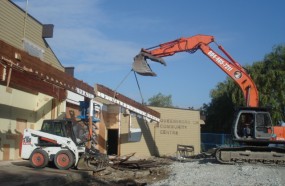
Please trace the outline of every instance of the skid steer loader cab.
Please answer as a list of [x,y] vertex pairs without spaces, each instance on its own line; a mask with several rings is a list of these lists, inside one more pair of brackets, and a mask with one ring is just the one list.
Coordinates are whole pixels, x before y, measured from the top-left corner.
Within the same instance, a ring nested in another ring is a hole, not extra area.
[[89,132],[86,126],[76,123],[70,120],[44,120],[43,124],[42,125],[41,131],[44,132],[51,134],[57,135],[58,136],[70,138],[76,145],[82,145],[89,140]]

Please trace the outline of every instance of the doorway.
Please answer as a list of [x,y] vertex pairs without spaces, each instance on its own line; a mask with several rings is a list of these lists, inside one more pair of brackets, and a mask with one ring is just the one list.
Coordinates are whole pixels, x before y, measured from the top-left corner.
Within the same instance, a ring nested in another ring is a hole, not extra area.
[[108,134],[107,149],[107,154],[110,155],[118,155],[118,129],[108,129]]

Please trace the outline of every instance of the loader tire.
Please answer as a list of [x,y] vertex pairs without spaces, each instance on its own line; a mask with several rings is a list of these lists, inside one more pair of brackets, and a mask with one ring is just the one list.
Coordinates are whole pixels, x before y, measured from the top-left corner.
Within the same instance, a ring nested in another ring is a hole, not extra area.
[[48,156],[47,152],[41,149],[35,149],[31,155],[30,159],[29,160],[32,167],[37,168],[42,168],[46,167],[46,166],[48,163]]
[[54,163],[57,168],[62,170],[66,170],[70,168],[74,163],[75,159],[72,153],[68,150],[62,150],[58,152],[57,152],[54,158]]

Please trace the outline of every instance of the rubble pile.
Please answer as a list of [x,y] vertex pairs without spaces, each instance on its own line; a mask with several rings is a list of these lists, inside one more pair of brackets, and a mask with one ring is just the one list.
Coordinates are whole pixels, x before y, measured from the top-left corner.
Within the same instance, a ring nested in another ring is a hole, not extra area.
[[151,157],[147,159],[143,159],[131,158],[132,155],[129,156],[112,158],[109,159],[112,161],[111,166],[102,171],[95,173],[93,177],[111,185],[145,185],[149,184],[165,179],[169,176],[169,170],[165,167],[169,165],[174,161],[168,159]]
[[184,159],[168,158],[170,157],[160,158],[152,157],[144,159],[137,159],[132,155],[121,157],[116,157],[110,158],[111,162],[111,166],[102,171],[94,173],[93,177],[89,180],[85,180],[85,185],[89,186],[109,185],[120,186],[137,186],[148,185],[152,186],[171,185],[179,185],[183,186],[190,185],[220,185],[224,186],[233,185],[273,185],[280,186],[285,185],[285,171],[284,167],[260,164],[239,164],[231,165],[221,164],[216,161],[215,158],[203,155],[194,158]]

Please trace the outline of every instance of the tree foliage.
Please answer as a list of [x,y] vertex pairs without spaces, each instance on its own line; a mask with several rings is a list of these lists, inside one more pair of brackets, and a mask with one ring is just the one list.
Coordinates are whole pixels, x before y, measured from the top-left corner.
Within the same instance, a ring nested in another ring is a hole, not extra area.
[[[263,61],[256,62],[251,66],[246,66],[245,68],[251,76],[255,83],[259,92],[259,107],[265,107],[269,106],[272,107],[272,112],[271,114],[273,121],[275,124],[282,119],[284,119],[285,97],[285,46],[280,45],[275,47],[271,53],[266,55]],[[206,125],[201,129],[205,132],[217,132],[230,133],[231,127],[233,120],[235,107],[241,106],[245,106],[245,101],[242,92],[232,79],[228,78],[223,82],[219,83],[211,92],[210,95],[212,99],[209,104],[204,104],[202,108],[201,108],[206,117]]]
[[157,93],[159,94],[155,95],[152,97],[148,99],[148,105],[152,106],[163,107],[170,107],[174,106],[172,104],[172,96],[170,95],[167,96],[162,94],[163,93]]

